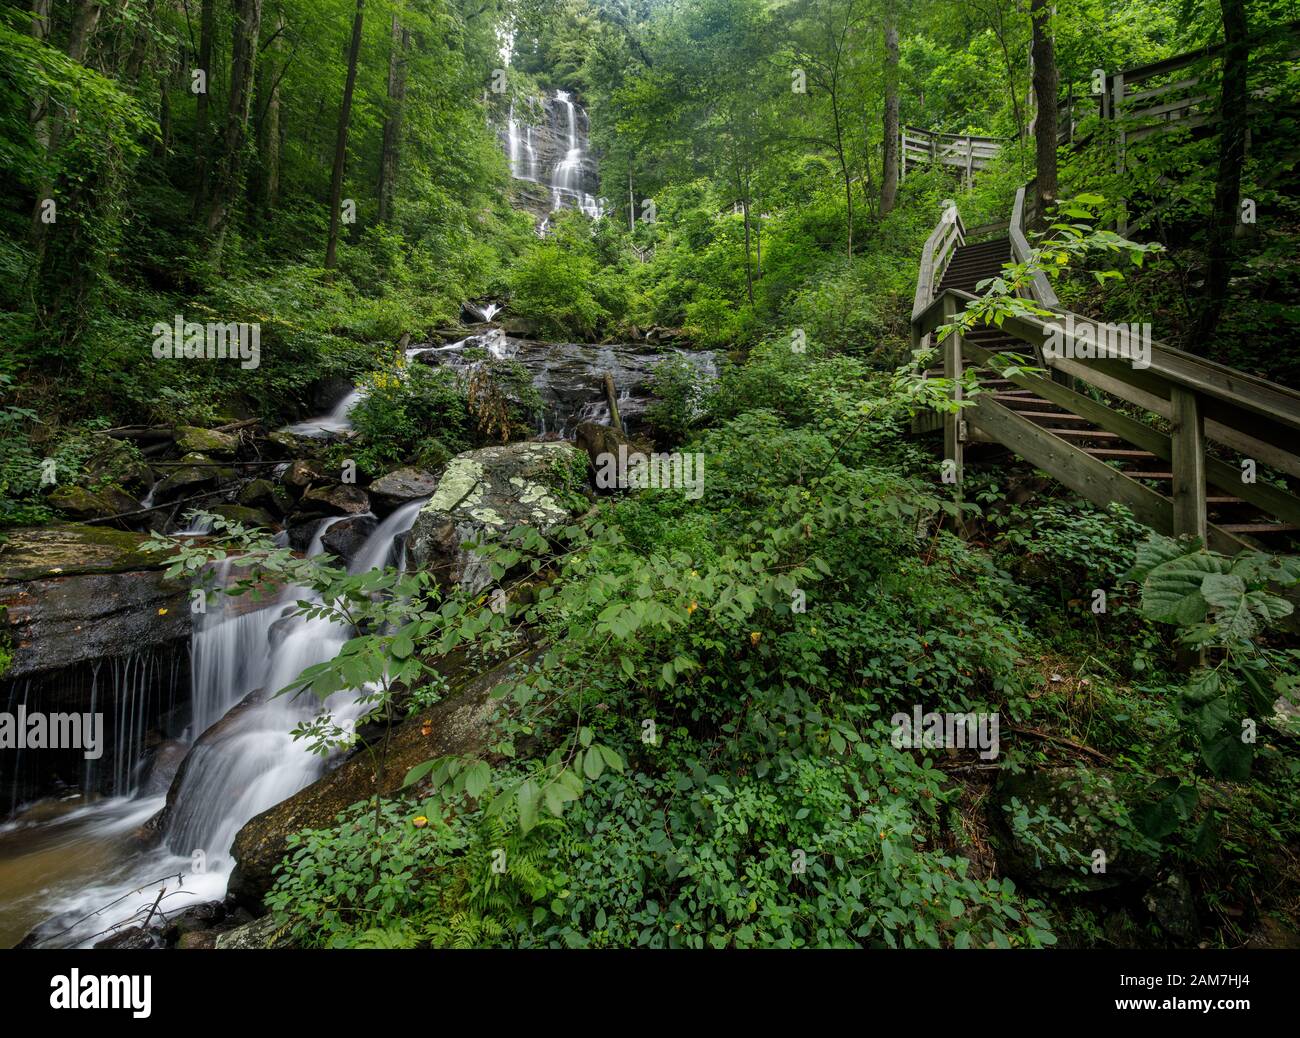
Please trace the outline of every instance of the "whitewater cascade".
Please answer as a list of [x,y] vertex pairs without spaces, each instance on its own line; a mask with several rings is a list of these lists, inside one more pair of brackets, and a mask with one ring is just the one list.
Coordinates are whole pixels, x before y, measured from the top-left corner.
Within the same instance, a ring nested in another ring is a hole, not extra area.
[[[149,907],[162,889],[168,915],[189,904],[222,898],[234,865],[229,850],[245,822],[314,782],[331,764],[290,733],[298,725],[324,710],[346,731],[369,709],[357,690],[340,691],[321,703],[311,694],[275,696],[309,666],[332,659],[353,632],[344,624],[299,615],[298,602],[318,603],[322,599],[307,587],[286,587],[268,601],[216,593],[196,621],[191,644],[192,717],[190,747],[177,779],[160,846],[141,852],[130,842],[130,834],[166,806],[165,790],[151,788],[84,806],[25,834],[40,844],[40,852],[82,856],[16,910],[39,914],[41,935],[53,946],[94,943],[112,926]],[[405,540],[425,499],[416,499],[397,509],[376,526],[349,567],[354,574],[385,565],[405,566]],[[237,558],[216,564],[211,577],[218,590],[232,585],[242,575]],[[323,535],[341,516],[320,521],[306,554],[321,555]],[[331,414],[306,425],[345,420],[349,396]],[[0,839],[21,824],[0,828]]]
[[556,90],[540,103],[530,106],[527,120],[521,121],[514,106],[510,108],[503,141],[510,163],[511,174],[516,180],[538,187],[520,191],[523,204],[545,223],[548,214],[564,208],[577,208],[592,219],[602,216],[606,208],[605,200],[598,196],[599,182],[596,164],[590,153],[587,113],[565,91]]

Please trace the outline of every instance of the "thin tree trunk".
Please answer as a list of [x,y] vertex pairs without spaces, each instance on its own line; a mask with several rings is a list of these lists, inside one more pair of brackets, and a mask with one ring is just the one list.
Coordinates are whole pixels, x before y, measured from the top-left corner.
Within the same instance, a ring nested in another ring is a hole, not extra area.
[[379,187],[379,222],[385,224],[391,222],[399,163],[400,138],[406,87],[406,52],[410,34],[401,28],[398,11],[393,13],[392,22],[388,80],[388,109],[384,126]]
[[883,146],[883,165],[879,212],[882,217],[892,211],[897,198],[900,126],[898,86],[899,40],[894,4],[890,2],[885,7],[885,54]]
[[341,213],[342,189],[346,161],[347,143],[353,94],[357,75],[357,68],[362,32],[364,0],[357,0],[349,53],[347,77],[340,111],[333,167],[330,196],[330,219],[328,239],[324,265],[326,269],[333,269],[337,263],[337,245]]
[[1040,215],[1055,204],[1058,192],[1057,147],[1058,126],[1057,121],[1057,98],[1059,87],[1059,77],[1055,56],[1051,22],[1052,12],[1052,0],[1031,0],[1033,79],[1034,96],[1036,105],[1035,132],[1037,187]]
[[220,268],[226,233],[230,224],[236,199],[240,196],[244,172],[244,154],[256,69],[256,62],[263,0],[238,0],[232,47],[231,77],[221,160],[214,171],[211,203],[208,212],[207,229],[212,241],[212,256],[214,264]]
[[1207,270],[1204,300],[1196,328],[1197,337],[1212,335],[1220,319],[1226,300],[1233,263],[1233,241],[1239,218],[1241,172],[1245,159],[1247,124],[1249,47],[1247,18],[1244,0],[1220,0],[1224,33],[1224,42],[1219,131],[1219,164],[1207,252]]
[[[267,61],[263,64],[261,76],[262,88],[265,92],[263,116],[258,125],[259,159],[258,204],[263,213],[269,215],[277,204],[279,187],[281,142],[280,73]],[[272,52],[279,52],[285,20],[281,14],[278,19],[276,37],[270,45]]]
[[[211,145],[210,134],[210,93],[213,81],[212,56],[215,22],[216,0],[202,0],[200,20],[200,36],[196,67],[202,72],[204,80],[202,92],[196,95],[195,153],[195,182],[192,206],[196,216],[204,210],[209,198],[208,165]],[[192,77],[187,88],[193,89]]]

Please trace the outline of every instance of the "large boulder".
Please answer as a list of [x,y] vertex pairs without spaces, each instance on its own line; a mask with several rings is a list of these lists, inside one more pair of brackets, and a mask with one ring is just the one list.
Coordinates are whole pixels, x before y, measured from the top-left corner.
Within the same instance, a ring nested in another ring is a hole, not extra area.
[[349,484],[337,484],[329,486],[317,487],[305,492],[299,502],[299,509],[302,514],[329,516],[334,515],[359,515],[370,511],[369,496],[357,486]]
[[233,457],[239,445],[238,436],[216,430],[212,430],[188,426],[178,426],[174,431],[174,442],[182,453],[194,452],[221,457]]
[[[248,821],[235,837],[231,853],[237,864],[229,880],[228,893],[247,905],[258,905],[274,882],[273,868],[285,854],[288,836],[303,829],[329,827],[348,806],[375,795],[375,766],[370,754],[361,751],[311,785]],[[460,755],[481,751],[488,738],[490,716],[501,701],[490,697],[491,690],[506,678],[511,669],[537,656],[529,652],[522,660],[508,661],[468,681],[459,692],[396,726],[392,731],[380,794],[389,796],[401,790],[407,771],[424,761],[447,755]]]
[[[1117,841],[1124,830],[1113,821],[1127,811],[1112,774],[1100,769],[1050,768],[1023,772],[1003,778],[991,800],[991,829],[1002,870],[1020,883],[1050,891],[1098,891],[1132,884],[1145,885],[1154,877],[1158,863],[1130,841]],[[1041,811],[1064,824],[1059,831],[1053,822],[1039,821]],[[1063,863],[1055,850],[1059,847],[1070,859]]]
[[241,489],[237,499],[240,505],[263,509],[277,516],[284,516],[292,506],[293,500],[286,489],[279,484],[265,478],[258,478],[252,480]]
[[47,496],[47,503],[77,520],[104,519],[139,511],[141,507],[140,502],[129,494],[112,487],[94,491],[78,486],[71,485],[57,487]]
[[346,564],[350,565],[376,527],[378,522],[372,515],[362,514],[344,518],[330,525],[321,538],[324,550]]
[[0,609],[4,614],[13,658],[5,679],[61,670],[76,664],[166,647],[190,637],[188,586],[163,580],[164,559],[143,550],[146,536],[107,528],[70,524],[9,530],[0,549]]
[[571,444],[525,442],[471,451],[457,456],[442,475],[436,491],[417,516],[408,541],[408,558],[413,566],[428,569],[445,582],[460,582],[472,592],[480,590],[490,582],[488,567],[465,544],[486,534],[500,536],[519,526],[531,526],[544,534],[567,522],[573,514],[570,501],[576,488],[586,479],[587,457]]
[[370,484],[368,492],[377,512],[386,514],[413,500],[432,496],[438,485],[437,477],[419,468],[404,467],[384,475]]

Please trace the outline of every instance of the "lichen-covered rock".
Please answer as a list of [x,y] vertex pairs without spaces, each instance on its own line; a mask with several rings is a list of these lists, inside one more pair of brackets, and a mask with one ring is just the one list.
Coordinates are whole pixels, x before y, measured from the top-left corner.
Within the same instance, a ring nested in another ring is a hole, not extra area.
[[178,426],[174,431],[174,443],[184,453],[193,452],[224,457],[234,456],[239,444],[239,437],[219,431],[187,426]]
[[278,923],[273,915],[268,915],[239,927],[217,935],[214,947],[219,950],[229,949],[258,950],[290,947],[292,943],[290,937],[291,923]]
[[404,467],[384,475],[370,484],[368,492],[373,503],[378,511],[389,512],[412,500],[430,496],[437,490],[438,479],[430,473],[418,468]]
[[488,585],[490,577],[485,563],[463,545],[484,535],[505,535],[518,526],[530,526],[546,534],[572,517],[570,500],[587,472],[587,457],[571,444],[526,442],[476,450],[458,455],[445,470],[435,492],[417,516],[408,541],[408,558],[414,566],[431,570],[446,582],[459,582],[474,592]]

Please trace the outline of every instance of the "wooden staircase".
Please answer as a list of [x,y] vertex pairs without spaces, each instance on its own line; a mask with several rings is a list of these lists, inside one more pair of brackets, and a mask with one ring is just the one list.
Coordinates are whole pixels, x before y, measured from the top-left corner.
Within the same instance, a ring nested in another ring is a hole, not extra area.
[[[994,353],[1016,353],[1033,366],[1055,368],[1045,377],[1015,373],[1009,379],[983,368],[977,380],[982,392],[958,414],[917,424],[918,430],[945,428],[945,456],[956,460],[959,473],[966,450],[990,442],[1008,448],[1101,506],[1118,500],[1130,506],[1138,519],[1164,532],[1198,534],[1215,549],[1231,553],[1246,547],[1293,551],[1300,528],[1300,498],[1264,482],[1244,483],[1238,462],[1206,448],[1206,429],[1234,452],[1300,477],[1300,394],[1161,345],[1150,374],[1123,370],[1129,366],[1115,359],[1098,362],[1046,360],[1041,351],[1044,323],[1012,318],[1000,328],[984,326],[944,341],[944,366],[927,373],[952,378],[969,362],[985,364]],[[913,338],[919,345],[975,296],[980,282],[998,275],[1003,265],[1029,250],[1023,236],[1023,188],[1007,236],[968,243],[955,208],[948,210],[927,243],[913,316]],[[1170,433],[1132,417],[1134,403],[1145,405],[1170,422]],[[1059,310],[1054,293],[1039,283],[1040,305]]]

